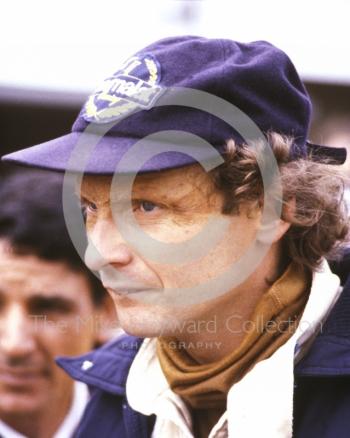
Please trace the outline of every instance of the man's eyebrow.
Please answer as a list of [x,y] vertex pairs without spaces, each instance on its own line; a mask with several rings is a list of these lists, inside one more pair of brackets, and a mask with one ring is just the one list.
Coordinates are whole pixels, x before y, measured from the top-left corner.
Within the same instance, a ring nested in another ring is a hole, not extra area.
[[[80,204],[82,204],[92,202],[97,203],[97,201],[92,197],[90,197],[90,198],[82,194],[80,195],[76,194],[77,200]],[[99,204],[104,205],[109,205],[110,201],[108,200],[107,200],[101,203],[100,201]]]
[[90,197],[88,193],[87,194],[85,189],[84,191],[84,186],[82,183],[81,185],[75,184],[74,187],[73,192],[74,196],[75,196],[79,199],[81,199],[83,197],[89,200]]
[[36,305],[49,304],[53,307],[57,307],[64,308],[68,310],[74,310],[77,306],[76,302],[68,297],[62,297],[59,293],[50,295],[46,293],[42,292],[37,292],[37,293],[28,297],[28,302],[32,305]]
[[[180,193],[175,190],[171,191],[164,191],[156,193],[150,188],[145,190],[141,189],[136,189],[133,193],[132,199],[141,200],[143,199],[164,204],[172,207],[181,209],[184,208],[189,208],[191,209],[196,207],[195,199],[192,191]],[[203,202],[203,200],[200,201]]]
[[78,190],[78,188],[74,188],[73,194],[76,199],[77,197],[78,201],[84,200],[89,201],[90,201],[89,195],[85,193],[84,193],[82,189]]
[[125,190],[113,190],[108,194],[112,197],[102,201],[101,203],[92,193],[86,193],[81,187],[80,193],[75,189],[74,193],[80,203],[88,202],[93,202],[97,204],[114,206],[120,205],[122,208],[130,204],[135,200],[148,200],[150,201],[164,203],[164,205],[179,205],[184,204],[187,206],[193,202],[193,194],[191,191],[184,193],[179,193],[175,190],[170,192],[166,191],[155,192],[154,188],[157,187],[152,185],[149,186],[145,185],[144,186],[136,185],[131,192],[131,200]]
[[[120,202],[118,201],[123,202],[128,199],[128,197],[126,191],[118,190],[112,190],[110,189],[108,193],[108,199],[104,199],[102,203],[103,204],[108,204],[110,201],[110,196],[112,196],[115,201]],[[98,196],[94,196],[94,194],[92,194],[84,192],[83,188],[80,188],[80,193],[76,187],[74,190],[74,194],[80,201],[93,202],[97,202],[98,200]]]

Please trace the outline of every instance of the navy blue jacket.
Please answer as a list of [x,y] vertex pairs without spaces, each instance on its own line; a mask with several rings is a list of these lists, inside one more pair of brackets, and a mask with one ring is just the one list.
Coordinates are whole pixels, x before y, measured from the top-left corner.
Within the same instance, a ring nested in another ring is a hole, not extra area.
[[[349,278],[340,297],[323,327],[322,331],[317,337],[308,353],[295,368],[294,420],[294,438],[350,438],[350,278]],[[132,410],[126,401],[125,386],[130,366],[143,339],[126,336],[78,358],[62,358],[57,361],[73,378],[87,383],[91,391],[91,398],[77,432],[77,438],[144,438],[149,437],[154,423],[154,417],[146,417]]]

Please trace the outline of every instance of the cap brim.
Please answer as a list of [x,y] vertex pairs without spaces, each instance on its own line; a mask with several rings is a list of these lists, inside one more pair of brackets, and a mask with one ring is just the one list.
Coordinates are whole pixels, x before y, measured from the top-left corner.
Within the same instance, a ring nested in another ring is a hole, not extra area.
[[[139,139],[107,136],[102,137],[78,132],[73,132],[69,134],[41,144],[6,155],[1,159],[5,162],[24,166],[63,172],[68,171],[99,175],[111,175],[118,170],[118,165],[124,155]],[[139,154],[133,161],[134,163],[127,168],[123,167],[123,172],[151,172],[181,167],[198,162],[192,156],[185,153],[171,151],[171,145],[168,152],[159,153],[144,163],[141,162],[142,158]],[[147,140],[142,139],[143,146],[147,146]],[[187,150],[191,155],[191,147]],[[150,141],[153,146],[155,141]],[[207,159],[212,158],[212,153]]]
[[317,162],[322,162],[328,164],[341,165],[345,163],[347,156],[347,152],[346,148],[332,147],[321,145],[316,144],[309,142],[306,143],[309,155],[311,160]]
[[[102,137],[92,134],[73,132],[69,134],[41,144],[6,155],[1,159],[5,162],[24,166],[63,172],[68,171],[99,175],[111,175],[118,171],[118,165],[124,155],[139,139],[127,137],[114,137],[106,135]],[[163,152],[156,155],[142,163],[142,157],[138,153],[130,167],[123,167],[123,172],[153,172],[186,166],[198,162],[193,156],[193,150],[198,148],[198,144],[186,145],[186,153],[171,151],[171,145],[169,145],[169,152]],[[340,165],[346,161],[347,152],[345,148],[339,148],[323,146],[307,142],[309,157],[314,161]],[[211,160],[215,154],[209,153],[204,153],[203,160]],[[143,146],[147,147],[147,140],[142,139]],[[150,144],[154,145],[154,140],[150,140]]]

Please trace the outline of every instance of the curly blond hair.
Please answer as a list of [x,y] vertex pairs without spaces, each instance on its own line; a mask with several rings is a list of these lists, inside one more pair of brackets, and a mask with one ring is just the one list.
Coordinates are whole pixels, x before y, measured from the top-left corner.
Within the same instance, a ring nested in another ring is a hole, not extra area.
[[[290,209],[282,208],[282,219],[290,222],[291,226],[283,238],[283,243],[290,259],[303,266],[314,270],[318,267],[323,257],[335,258],[339,252],[343,242],[349,237],[349,216],[343,199],[344,193],[345,179],[335,167],[325,160],[321,162],[312,161],[312,156],[292,160],[290,152],[294,139],[274,133],[268,133],[268,140],[274,154],[279,169],[283,195],[282,203],[284,207],[293,200],[294,206],[290,215]],[[250,203],[261,208],[264,195],[263,181],[254,149],[246,145],[237,146],[234,140],[227,141],[226,151],[223,156],[225,163],[210,172],[216,188],[224,194],[223,214],[237,214],[241,203]]]

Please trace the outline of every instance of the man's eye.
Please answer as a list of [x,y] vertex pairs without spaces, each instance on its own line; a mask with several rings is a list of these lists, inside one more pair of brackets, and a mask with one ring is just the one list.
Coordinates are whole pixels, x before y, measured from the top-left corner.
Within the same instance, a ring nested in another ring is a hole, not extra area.
[[87,210],[93,213],[95,213],[97,211],[97,207],[95,203],[89,202],[86,206]]
[[91,202],[87,202],[85,201],[81,203],[81,208],[84,218],[86,219],[87,214],[96,214],[96,213],[98,209],[96,204]]
[[137,206],[140,212],[141,211],[143,213],[150,213],[155,211],[160,208],[159,207],[158,205],[150,201],[148,201],[142,200],[137,202]]

